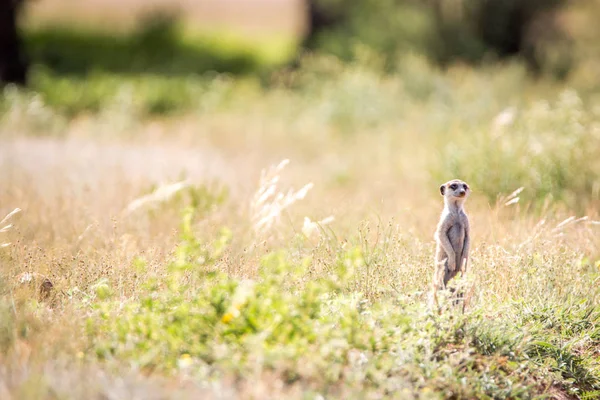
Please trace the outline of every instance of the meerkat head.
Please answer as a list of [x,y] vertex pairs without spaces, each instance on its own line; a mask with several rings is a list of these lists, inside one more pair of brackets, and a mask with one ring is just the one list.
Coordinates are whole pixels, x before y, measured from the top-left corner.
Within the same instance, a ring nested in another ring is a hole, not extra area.
[[455,178],[454,180],[449,181],[440,186],[440,191],[446,202],[450,202],[462,204],[466,199],[470,193],[470,187],[464,182]]

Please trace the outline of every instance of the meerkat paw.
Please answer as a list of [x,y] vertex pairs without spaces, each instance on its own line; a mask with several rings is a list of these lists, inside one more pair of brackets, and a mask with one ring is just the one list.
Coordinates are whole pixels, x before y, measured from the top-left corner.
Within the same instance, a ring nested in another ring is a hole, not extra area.
[[456,269],[456,264],[451,262],[450,263],[449,261],[447,266],[449,271],[454,272]]

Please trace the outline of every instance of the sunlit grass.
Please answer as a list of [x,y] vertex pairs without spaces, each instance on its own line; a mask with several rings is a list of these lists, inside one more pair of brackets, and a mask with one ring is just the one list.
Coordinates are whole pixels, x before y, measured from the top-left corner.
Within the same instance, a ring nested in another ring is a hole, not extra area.
[[[385,75],[367,65],[378,58],[367,54],[364,62],[346,66],[328,57],[306,57],[299,70],[273,75],[267,87],[258,78],[122,76],[107,72],[76,79],[37,70],[32,91],[5,89],[0,127],[0,216],[20,207],[0,237],[0,279],[0,392],[34,400],[52,392],[62,397],[151,395],[217,398],[223,390],[239,398],[522,398],[575,396],[592,398],[600,389],[599,344],[600,230],[597,190],[598,103],[592,98],[549,82],[532,82],[519,64],[478,70],[456,66],[442,73],[418,57],[406,59],[398,75]],[[473,231],[472,264],[464,284],[471,292],[465,313],[445,302],[441,316],[428,307],[434,245],[432,236],[442,205],[438,184],[455,176],[470,183],[474,191],[467,204]],[[41,299],[39,287],[19,281],[21,273],[40,273],[54,284],[51,297]],[[169,102],[172,113],[151,113],[154,102]],[[95,106],[76,109],[87,100]]]

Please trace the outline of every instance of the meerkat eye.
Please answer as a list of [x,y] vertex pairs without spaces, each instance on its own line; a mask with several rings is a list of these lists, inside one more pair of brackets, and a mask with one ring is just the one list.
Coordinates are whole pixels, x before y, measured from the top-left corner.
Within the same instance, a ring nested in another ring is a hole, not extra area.
[[452,190],[456,190],[457,189],[457,185],[456,184],[452,184],[451,186],[450,184],[450,187]]
[[465,183],[463,186],[464,190],[468,190],[468,187]]

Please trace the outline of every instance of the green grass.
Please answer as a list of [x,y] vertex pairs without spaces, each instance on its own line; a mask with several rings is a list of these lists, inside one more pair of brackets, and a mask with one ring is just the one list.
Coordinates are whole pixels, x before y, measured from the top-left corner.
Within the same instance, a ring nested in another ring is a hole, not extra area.
[[[600,366],[595,355],[600,344],[600,315],[597,304],[598,288],[562,281],[570,293],[548,292],[537,299],[526,293],[502,303],[476,302],[467,313],[443,300],[444,312],[440,315],[427,306],[426,296],[406,289],[405,294],[369,296],[364,287],[364,269],[370,261],[363,244],[351,240],[343,246],[324,242],[313,250],[301,239],[287,249],[272,251],[261,257],[258,273],[250,280],[225,273],[223,258],[232,242],[231,230],[224,230],[213,240],[203,241],[194,231],[200,215],[190,210],[185,213],[180,231],[180,239],[165,270],[153,272],[141,257],[132,262],[130,273],[147,277],[137,283],[129,296],[123,297],[109,279],[103,279],[88,287],[86,301],[78,300],[74,292],[65,294],[84,312],[74,326],[85,331],[86,339],[81,356],[83,364],[114,363],[129,365],[149,376],[184,376],[202,382],[216,382],[228,376],[240,383],[273,375],[285,386],[298,388],[309,397],[357,398],[384,396],[408,398],[537,398],[562,395],[586,398],[600,390]],[[2,332],[2,349],[11,356],[15,344],[45,334],[41,326],[22,320],[26,309],[44,315],[43,308],[35,300],[18,306],[19,315],[5,307],[2,312],[8,324]],[[322,246],[331,246],[336,260],[327,270],[315,275],[312,271]],[[524,284],[529,280],[519,265],[513,279]],[[565,274],[575,273],[579,265],[564,265]],[[600,270],[586,274],[590,281],[600,279]],[[45,398],[43,394],[33,392],[33,398]]]
[[[228,232],[211,243],[199,242],[192,229],[193,214],[186,214],[181,239],[164,278],[152,277],[137,289],[133,300],[115,302],[107,285],[96,286],[96,297],[86,326],[92,350],[89,357],[131,363],[142,370],[171,375],[187,371],[201,381],[233,373],[239,379],[254,379],[256,371],[276,373],[287,385],[298,385],[327,397],[356,398],[391,395],[440,398],[533,398],[552,389],[580,396],[600,390],[600,365],[594,357],[600,343],[600,313],[594,301],[580,298],[575,287],[573,294],[561,299],[551,294],[542,300],[520,300],[509,302],[499,308],[480,306],[464,315],[450,305],[441,316],[426,307],[425,298],[389,297],[370,299],[356,284],[367,262],[362,251],[336,249],[338,261],[324,274],[305,279],[313,261],[309,255],[299,258],[292,249],[270,253],[263,257],[256,280],[242,280],[225,274],[219,266],[222,253],[231,239]],[[136,262],[136,271],[143,271],[144,262]]]

